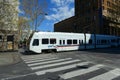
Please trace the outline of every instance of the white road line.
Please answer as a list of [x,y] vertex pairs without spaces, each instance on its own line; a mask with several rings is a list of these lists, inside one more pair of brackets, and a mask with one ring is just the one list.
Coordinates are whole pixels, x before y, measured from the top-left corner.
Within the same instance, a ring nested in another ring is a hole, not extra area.
[[87,80],[111,80],[119,76],[120,76],[120,69],[116,68],[116,69],[110,71],[103,74],[97,76],[90,79]]
[[27,63],[31,63],[43,61],[54,60],[59,58],[51,58],[49,59],[44,59],[40,60],[42,59],[38,60],[40,59],[36,60],[30,61],[24,61]]
[[21,58],[26,60],[28,59],[41,58],[45,58],[54,57],[56,56],[50,55],[35,55],[31,56],[24,56]]
[[[98,64],[100,65],[96,65],[87,69],[82,69],[70,72],[67,73],[59,76],[63,79],[68,79],[74,77],[79,76],[83,74],[84,74],[95,71],[99,69],[105,65]],[[96,78],[96,80],[97,80],[97,79]]]
[[74,68],[79,65],[80,66],[86,65],[92,62],[83,62],[81,63],[77,63],[69,65],[56,68],[43,70],[42,71],[34,72],[38,75],[42,75],[46,73],[47,72],[55,72],[64,70]]
[[43,58],[45,57],[39,58],[41,57],[34,57],[36,58],[28,59],[27,58],[22,60],[26,61],[30,61],[43,59],[48,59],[53,58],[55,57],[47,57]]
[[64,58],[66,59],[61,59],[50,61],[42,62],[30,64],[28,64],[28,66],[32,66],[45,64],[54,62],[58,62],[68,60],[73,59],[71,58]]
[[79,62],[81,60],[78,59],[74,60],[68,61],[57,63],[44,65],[43,66],[31,67],[32,70],[40,69],[49,67],[62,65],[71,63],[75,62]]

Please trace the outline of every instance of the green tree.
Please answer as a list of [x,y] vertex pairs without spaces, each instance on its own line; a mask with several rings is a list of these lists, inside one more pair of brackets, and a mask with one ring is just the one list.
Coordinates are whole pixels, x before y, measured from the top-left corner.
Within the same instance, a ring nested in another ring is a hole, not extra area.
[[5,45],[6,44],[5,42],[6,36],[9,34],[13,34],[14,36],[17,32],[18,28],[17,29],[17,24],[18,10],[16,8],[18,7],[18,3],[15,3],[19,1],[17,0],[6,0],[8,1],[4,0],[0,0],[0,33],[4,35],[5,36],[1,39],[3,39],[2,42],[3,40],[2,44]]
[[[113,6],[111,8],[113,9],[109,12],[111,13],[110,16],[111,17],[118,22],[119,19],[120,21],[120,2],[119,0],[115,0],[113,4],[110,4]],[[119,20],[119,24],[120,22]]]

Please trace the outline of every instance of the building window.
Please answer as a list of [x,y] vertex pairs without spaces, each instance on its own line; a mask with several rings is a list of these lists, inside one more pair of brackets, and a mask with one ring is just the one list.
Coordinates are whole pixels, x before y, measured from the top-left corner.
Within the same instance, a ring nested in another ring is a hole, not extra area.
[[33,42],[32,46],[33,45],[34,46],[38,46],[39,44],[39,40],[38,39],[34,39]]
[[56,39],[50,39],[50,44],[56,44]]
[[8,37],[7,35],[7,41],[14,41],[14,36],[13,35],[9,35]]
[[42,44],[49,44],[49,39],[42,39]]
[[104,6],[102,6],[102,9],[105,10]]
[[110,2],[108,0],[107,2],[107,6],[110,6]]
[[0,41],[2,41],[2,35],[0,35]]
[[102,4],[104,4],[104,0],[102,0]]

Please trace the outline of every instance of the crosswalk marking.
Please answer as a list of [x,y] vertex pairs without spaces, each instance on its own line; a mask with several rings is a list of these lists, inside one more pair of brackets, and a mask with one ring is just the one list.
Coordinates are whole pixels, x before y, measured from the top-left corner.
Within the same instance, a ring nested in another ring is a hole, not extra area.
[[117,69],[112,70],[103,74],[97,76],[90,79],[88,80],[111,80],[119,76],[120,76],[120,69],[117,68]]
[[[42,59],[51,59],[51,58],[54,58],[54,57],[42,57],[42,58],[40,58],[38,57],[38,58],[32,58],[32,59],[29,59],[29,58],[28,59],[26,58],[26,59],[23,59],[24,61],[42,60]],[[55,57],[56,58],[56,57]]]
[[44,61],[52,60],[59,59],[57,58],[51,58],[49,59],[43,59],[30,61],[25,61],[25,62],[30,64],[31,63]]
[[79,59],[75,59],[77,60],[67,61],[58,63],[52,64],[43,65],[43,66],[31,67],[32,71],[33,70],[44,68],[56,66],[67,64],[80,61]]
[[38,63],[28,64],[28,66],[32,66],[44,64],[50,63],[63,61],[73,59],[71,58],[64,58],[66,59],[61,59],[49,61],[43,62]]
[[77,63],[69,65],[56,68],[43,70],[35,72],[37,75],[42,75],[46,73],[47,72],[55,72],[65,70],[69,69],[74,68],[78,65],[80,66],[87,65],[92,62],[81,62],[83,63],[79,63],[75,64]]
[[78,76],[84,74],[95,71],[103,67],[105,65],[98,64],[100,65],[96,65],[87,69],[84,69],[80,70],[82,69],[74,71],[66,73],[67,74],[65,74],[59,76],[63,79],[67,79]]
[[[90,64],[94,62],[84,62],[79,59],[67,58],[63,58],[63,59],[61,58],[50,56],[51,57],[47,56],[41,57],[35,56],[37,57],[33,56],[35,57],[32,57],[28,58],[30,57],[24,58],[26,57],[22,58],[27,65],[34,71],[36,75],[43,75],[48,72],[57,72],[72,69],[72,71],[70,71],[61,75],[59,75],[60,78],[65,80],[68,79],[82,77],[83,74],[87,74],[88,72],[88,74],[101,69],[102,67],[102,70],[105,66],[106,65],[98,64],[99,65],[92,64]],[[104,71],[107,73],[103,73],[97,74],[92,76],[92,78],[87,77],[88,80],[111,80],[116,78],[120,76],[120,69],[118,68],[117,68],[113,70],[106,72],[108,71]],[[89,64],[94,66],[88,68],[82,69],[77,69],[77,65],[78,66],[90,65]]]
[[30,59],[41,58],[51,58],[56,57],[50,54],[48,55],[40,55],[28,56],[23,56],[22,59],[26,60]]

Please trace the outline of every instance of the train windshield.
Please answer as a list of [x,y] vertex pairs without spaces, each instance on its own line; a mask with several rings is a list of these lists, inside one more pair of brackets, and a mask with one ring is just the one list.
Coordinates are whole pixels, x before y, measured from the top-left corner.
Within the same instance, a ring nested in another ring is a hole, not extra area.
[[39,46],[39,39],[34,39],[33,42],[33,44],[31,45],[35,46]]

